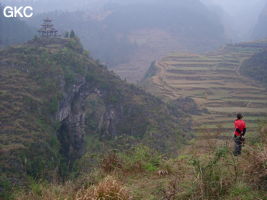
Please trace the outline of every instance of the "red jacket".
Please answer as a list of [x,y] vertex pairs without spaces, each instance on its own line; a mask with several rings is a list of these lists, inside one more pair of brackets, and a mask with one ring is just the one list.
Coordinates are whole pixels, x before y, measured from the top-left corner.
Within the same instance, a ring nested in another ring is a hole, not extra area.
[[[246,129],[246,124],[243,120],[239,119],[237,119],[237,121],[236,119],[234,123],[235,127],[235,132],[233,133],[237,136],[240,136],[241,134],[242,132],[243,134],[244,129]],[[237,130],[238,128],[240,131],[241,132],[240,134]]]

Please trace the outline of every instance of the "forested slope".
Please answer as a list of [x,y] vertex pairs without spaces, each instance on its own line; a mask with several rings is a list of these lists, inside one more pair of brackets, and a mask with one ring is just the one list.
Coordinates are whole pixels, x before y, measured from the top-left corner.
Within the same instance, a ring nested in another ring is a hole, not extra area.
[[77,169],[79,160],[86,156],[82,166],[89,168],[94,162],[94,155],[103,154],[112,149],[126,150],[137,144],[145,144],[153,149],[173,155],[177,153],[178,148],[190,137],[190,117],[176,107],[171,107],[155,97],[132,85],[126,83],[88,56],[88,52],[83,49],[77,39],[68,39],[58,38],[54,39],[36,39],[23,45],[9,47],[0,51],[0,78],[1,82],[0,91],[1,106],[0,110],[1,126],[1,186],[9,184],[22,184],[28,178],[52,180],[55,176],[64,180]]

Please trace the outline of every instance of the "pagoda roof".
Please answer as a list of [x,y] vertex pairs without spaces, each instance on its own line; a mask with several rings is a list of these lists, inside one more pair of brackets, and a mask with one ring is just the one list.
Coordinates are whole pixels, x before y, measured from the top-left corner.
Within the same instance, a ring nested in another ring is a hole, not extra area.
[[43,20],[43,25],[42,23],[40,29],[38,29],[38,32],[43,35],[50,36],[56,36],[58,31],[59,30],[57,30],[52,26],[55,26],[51,23],[52,21],[52,20],[48,18],[47,18]]

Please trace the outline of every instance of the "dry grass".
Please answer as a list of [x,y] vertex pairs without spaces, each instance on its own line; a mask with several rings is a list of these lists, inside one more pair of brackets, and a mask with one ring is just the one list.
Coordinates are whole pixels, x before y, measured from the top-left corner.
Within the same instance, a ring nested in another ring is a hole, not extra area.
[[73,194],[75,193],[75,189],[74,185],[70,182],[68,182],[63,185],[35,185],[35,187],[28,193],[21,192],[16,194],[15,200],[67,200],[72,199]]
[[[236,157],[232,155],[232,147],[233,141],[215,140],[212,136],[221,136],[220,131],[213,133],[207,131],[201,135],[206,139],[195,138],[190,145],[183,149],[179,157],[171,159],[161,159],[159,170],[151,172],[144,169],[141,161],[149,159],[147,157],[143,157],[144,153],[142,149],[136,154],[129,155],[130,161],[123,157],[113,154],[109,154],[103,159],[99,168],[91,175],[80,177],[79,181],[68,183],[62,186],[58,185],[41,186],[41,188],[34,189],[26,195],[21,195],[15,200],[129,200],[133,199],[140,200],[174,200],[178,199],[185,200],[211,200],[218,199],[237,200],[235,199],[246,200],[263,199],[263,190],[266,186],[265,182],[267,175],[267,145],[262,141],[266,141],[266,130],[263,128],[260,135],[261,139],[257,144],[251,143],[248,138],[248,143],[243,150],[242,156]],[[153,154],[147,154],[150,158]],[[148,151],[145,151],[146,156]],[[212,139],[207,138],[212,137]]]
[[111,153],[109,154],[101,161],[100,166],[102,170],[106,173],[110,173],[115,170],[118,169],[122,169],[122,164],[123,166],[122,162],[118,156],[114,153]]
[[171,181],[170,181],[167,187],[167,188],[162,191],[162,200],[175,200],[177,196],[181,191],[180,185],[180,181],[178,177],[176,177]]
[[259,137],[260,137],[262,142],[260,146],[248,146],[247,149],[246,154],[245,173],[248,180],[253,184],[261,188],[262,187],[266,189],[267,187],[266,183],[267,177],[267,142],[266,144],[267,138],[267,130],[263,128]]
[[118,181],[113,177],[111,176],[107,176],[104,180],[97,185],[92,187],[80,189],[75,196],[74,200],[131,200],[132,198],[130,195],[128,190]]
[[82,189],[77,190],[78,185],[72,182],[68,182],[63,185],[42,185],[36,184],[29,193],[20,192],[16,194],[15,200],[131,200],[132,198],[128,190],[121,183],[111,176],[107,176],[106,178],[96,185],[87,187],[84,186]]

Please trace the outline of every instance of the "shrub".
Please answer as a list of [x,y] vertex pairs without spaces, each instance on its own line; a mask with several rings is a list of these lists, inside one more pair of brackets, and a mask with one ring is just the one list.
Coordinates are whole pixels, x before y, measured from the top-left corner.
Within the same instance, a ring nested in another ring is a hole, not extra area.
[[176,178],[171,181],[170,181],[166,189],[164,189],[161,191],[163,196],[163,199],[166,200],[174,200],[179,198],[178,195],[181,191],[180,186],[180,181],[178,177],[174,177]]
[[124,170],[128,171],[129,172],[138,172],[145,171],[152,172],[158,170],[158,168],[162,159],[161,155],[156,152],[148,147],[143,145],[137,145],[137,146],[130,150],[130,152],[122,154],[120,156],[124,162]]
[[228,152],[228,148],[221,148],[219,149],[218,149],[213,158],[209,159],[210,160],[206,163],[208,164],[202,162],[197,158],[191,160],[191,162],[195,169],[195,183],[193,184],[193,188],[192,195],[193,199],[209,200],[218,199],[222,196],[225,195],[230,187],[234,182],[229,176],[224,169],[226,169],[224,165],[219,162],[221,159],[226,158]]
[[121,169],[122,167],[122,162],[119,158],[115,153],[111,153],[109,154],[104,158],[100,164],[101,169],[106,173],[109,173],[115,170],[116,169]]
[[8,179],[8,178],[2,175],[0,177],[0,199],[12,199],[12,191],[13,187],[12,189],[12,184]]
[[247,149],[247,161],[245,169],[247,180],[248,178],[249,182],[261,188],[262,187],[266,189],[267,187],[266,181],[267,179],[267,147],[265,146],[260,146],[256,147],[251,147]]
[[247,185],[241,182],[239,182],[232,186],[232,187],[229,192],[229,195],[224,199],[231,200],[250,200],[261,199],[261,196],[263,196],[256,191],[251,188]]
[[97,185],[86,189],[84,188],[78,191],[76,195],[75,196],[75,200],[123,200],[128,200],[132,199],[127,189],[119,182],[114,178],[110,176],[107,176],[104,180]]
[[155,165],[151,163],[147,163],[144,167],[146,171],[153,172],[157,170],[158,169]]
[[73,184],[71,182],[67,182],[63,185],[50,184],[38,183],[32,183],[31,187],[31,191],[27,192],[27,193],[24,191],[18,191],[14,194],[15,196],[14,200],[64,200],[74,199],[72,197],[74,193],[75,188]]

